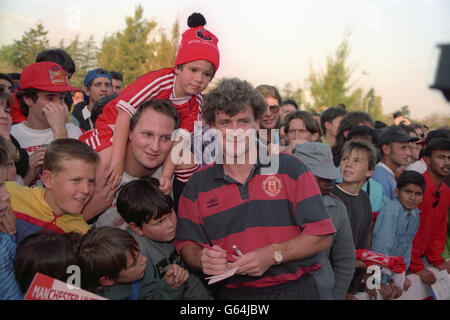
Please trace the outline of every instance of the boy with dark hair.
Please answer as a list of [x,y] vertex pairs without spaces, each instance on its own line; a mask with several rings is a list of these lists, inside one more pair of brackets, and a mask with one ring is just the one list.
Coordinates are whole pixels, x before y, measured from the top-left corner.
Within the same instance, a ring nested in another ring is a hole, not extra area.
[[[425,188],[425,181],[421,174],[414,171],[404,171],[399,177],[397,183],[397,187],[394,191],[396,197],[384,206],[378,215],[373,229],[371,250],[386,255],[396,257],[402,256],[407,269],[410,264],[413,240],[419,227],[420,219],[418,206],[422,201]],[[381,280],[381,293],[385,299],[396,298],[400,296],[403,290],[407,290],[411,285],[410,281],[405,275],[405,271],[401,274],[392,274],[392,272],[383,268],[383,272]]]
[[299,110],[298,106],[295,100],[293,99],[286,99],[288,100],[284,100],[281,105],[281,108],[280,119],[282,123],[283,121],[287,115],[298,110]]
[[97,154],[89,146],[75,139],[59,139],[52,142],[47,148],[44,160],[42,177],[45,188],[38,187],[32,188],[21,186],[14,182],[7,182],[6,187],[11,196],[10,204],[15,213],[17,220],[17,243],[21,242],[24,238],[43,229],[59,233],[75,232],[84,233],[88,231],[89,227],[84,220],[81,212],[93,193],[95,180],[96,168],[99,160]]
[[[18,141],[21,147],[25,149],[30,156],[47,144],[58,138],[72,138],[76,139],[81,135],[81,131],[77,126],[67,123],[68,114],[68,110],[63,102],[65,91],[73,91],[78,89],[69,85],[64,71],[58,64],[51,62],[39,62],[26,66],[22,72],[21,77],[20,89],[17,93],[17,97],[19,101],[27,120],[15,125],[11,129],[11,133]],[[42,160],[43,154],[43,150],[40,151],[38,160]]]
[[320,133],[319,132],[320,129],[316,121],[307,111],[296,111],[292,113],[285,117],[284,123],[285,139],[287,146],[284,151],[290,153],[297,143],[313,142],[319,138]]
[[[342,154],[340,166],[343,181],[341,183],[334,185],[331,192],[344,202],[346,206],[350,221],[355,249],[368,249],[370,241],[370,228],[372,219],[372,210],[370,200],[366,192],[361,189],[363,185],[373,172],[376,162],[376,152],[374,146],[365,141],[352,140],[345,143],[342,149]],[[348,292],[350,300],[357,291],[364,274],[364,270],[360,268],[357,262],[355,274]]]
[[12,79],[8,74],[0,73],[0,90],[7,92],[9,92],[11,95],[14,91],[14,84]]
[[116,71],[110,71],[110,73],[112,80],[112,84],[113,94],[119,95],[122,90],[123,77],[122,74]]
[[84,131],[88,131],[94,128],[94,123],[91,119],[91,116],[95,103],[102,98],[112,94],[112,79],[110,73],[106,70],[99,68],[91,70],[86,74],[84,81],[84,93],[86,100],[75,105],[71,114],[71,118],[72,122],[80,127]]
[[[61,49],[49,49],[40,52],[36,58],[36,63],[41,62],[52,62],[58,64],[64,71],[66,78],[68,84],[72,76],[76,70],[75,64],[73,60],[69,54],[65,51]],[[22,107],[20,101],[14,96],[12,100],[11,113],[13,123],[19,123],[26,120],[28,116]],[[63,98],[69,98],[69,100],[72,100],[71,95],[67,92],[63,93]],[[68,105],[69,109],[72,103],[70,101]],[[20,78],[23,76],[21,74]],[[22,89],[22,86],[19,88]]]
[[78,262],[82,271],[81,276],[81,288],[99,294],[111,300],[148,300],[152,299],[169,300],[177,299],[181,296],[183,283],[187,280],[189,273],[177,264],[170,265],[163,279],[158,279],[153,265],[147,262],[147,258],[140,254],[140,247],[138,243],[130,234],[123,230],[111,227],[92,228],[82,239],[78,251]]
[[24,239],[17,247],[14,265],[15,275],[23,296],[32,282],[37,272],[41,273],[59,280],[65,282],[71,274],[67,272],[67,268],[72,265],[77,265],[76,251],[82,236],[78,233],[72,232],[65,234],[60,234],[43,231],[31,235]]
[[332,107],[325,110],[320,117],[320,122],[321,128],[323,133],[322,142],[332,147],[333,147],[336,141],[336,137],[338,130],[340,122],[347,112],[345,109]]
[[[128,224],[127,230],[135,239],[139,243],[140,251],[156,269],[157,278],[163,279],[170,265],[175,264],[185,267],[183,261],[176,251],[174,245],[174,240],[176,232],[177,220],[173,205],[173,201],[171,197],[162,193],[159,189],[159,183],[157,179],[150,177],[144,177],[138,180],[135,180],[121,186],[118,192],[117,203],[117,210],[123,218]],[[196,276],[191,272],[189,278],[183,288],[182,300],[203,300],[212,299],[212,296]]]
[[450,260],[445,261],[441,255],[444,251],[447,234],[447,214],[450,204],[450,189],[443,180],[450,174],[450,139],[446,138],[435,138],[426,147],[424,153],[424,159],[429,169],[423,175],[426,185],[423,201],[419,207],[421,211],[419,228],[414,239],[411,258],[411,263],[409,270],[417,274],[425,284],[431,285],[436,281],[436,277],[433,272],[427,269],[421,259],[425,259],[437,269],[450,271]]

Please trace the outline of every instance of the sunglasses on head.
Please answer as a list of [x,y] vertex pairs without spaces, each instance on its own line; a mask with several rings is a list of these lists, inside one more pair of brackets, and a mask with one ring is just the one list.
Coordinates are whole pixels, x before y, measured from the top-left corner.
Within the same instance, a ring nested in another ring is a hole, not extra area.
[[437,199],[433,204],[432,206],[433,208],[437,207],[438,203],[439,205],[440,196],[440,192],[438,191],[436,191],[435,195],[437,198]]
[[269,108],[272,113],[278,113],[280,110],[280,106],[278,105],[273,105],[269,106]]

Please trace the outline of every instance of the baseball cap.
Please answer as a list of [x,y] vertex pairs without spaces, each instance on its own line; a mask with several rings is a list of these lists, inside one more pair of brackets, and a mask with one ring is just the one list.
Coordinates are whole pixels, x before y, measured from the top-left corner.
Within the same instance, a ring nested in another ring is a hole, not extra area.
[[55,63],[46,61],[47,62],[39,62],[28,65],[22,71],[20,79],[20,89],[22,90],[32,88],[44,91],[55,92],[76,91],[80,89],[69,85],[64,71],[61,66]]
[[385,144],[389,144],[393,142],[415,142],[420,140],[419,138],[410,136],[401,128],[397,126],[392,126],[383,132],[379,138],[379,145],[381,146]]
[[193,13],[188,19],[188,25],[190,28],[182,34],[182,39],[179,46],[174,66],[198,60],[206,60],[213,64],[214,68],[214,72],[217,72],[219,67],[220,59],[218,47],[218,38],[211,32],[205,29],[206,21],[204,17],[199,13]]
[[[106,70],[99,68],[95,68],[97,69],[90,70],[86,75],[83,83],[86,88],[92,80],[99,77],[103,77],[109,79],[111,83],[112,82],[112,78],[109,72]],[[100,71],[101,71],[101,73],[97,73]]]
[[292,153],[300,158],[313,173],[316,176],[326,179],[341,179],[341,174],[335,166],[333,160],[333,156],[330,147],[322,143],[316,142],[311,142],[309,143],[297,144],[294,148]]

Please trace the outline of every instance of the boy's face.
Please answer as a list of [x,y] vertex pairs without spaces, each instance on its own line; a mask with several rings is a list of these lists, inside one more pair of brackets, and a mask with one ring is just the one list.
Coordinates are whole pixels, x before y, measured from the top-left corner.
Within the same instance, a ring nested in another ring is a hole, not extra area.
[[346,183],[356,183],[364,181],[373,174],[373,170],[369,170],[368,156],[363,150],[353,149],[351,152],[349,151],[344,152],[340,164],[340,168],[342,175],[343,181]]
[[312,133],[308,131],[303,120],[301,119],[292,119],[289,123],[289,130],[287,134],[288,139],[288,143],[295,140],[305,140],[309,142],[312,142],[318,139],[318,133],[317,133],[312,134]]
[[33,119],[35,121],[39,122],[48,126],[47,118],[43,110],[45,106],[51,103],[55,103],[57,104],[64,105],[64,92],[51,92],[39,91],[37,94],[37,99],[35,102],[30,98],[26,96],[24,98],[25,103],[29,106],[29,112],[28,117]]
[[436,150],[432,153],[431,157],[424,157],[424,159],[429,169],[435,174],[442,178],[443,178],[447,177],[450,173],[450,151],[440,150]]
[[102,77],[98,77],[93,80],[89,87],[85,88],[85,94],[90,97],[89,98],[89,103],[92,105],[100,99],[108,95],[112,94],[112,86],[111,82],[108,78]]
[[260,122],[261,128],[268,129],[274,129],[280,117],[280,108],[278,100],[273,97],[265,97],[264,99],[267,105],[268,106],[266,111],[262,116],[260,120]]
[[141,228],[137,227],[138,231],[138,234],[152,240],[160,242],[171,242],[175,238],[176,232],[177,221],[176,214],[172,208],[171,212],[158,219],[152,219],[147,223],[143,223]]
[[423,198],[423,191],[421,187],[417,185],[413,184],[408,184],[403,187],[404,188],[398,189],[397,187],[394,191],[395,196],[396,196],[405,209],[410,210],[411,210],[417,207],[422,202]]
[[135,252],[134,258],[129,251],[127,254],[127,267],[120,272],[117,279],[116,279],[115,283],[130,283],[136,280],[143,278],[145,271],[147,263],[147,258],[142,255],[138,252]]
[[392,142],[391,144],[383,146],[383,147],[387,147],[385,150],[390,160],[394,165],[398,166],[407,165],[411,155],[410,144],[409,142]]
[[200,94],[206,88],[208,84],[211,80],[213,76],[213,66],[210,62],[203,60],[198,60],[186,63],[179,67],[175,68],[176,79],[175,86],[175,94],[177,98],[180,98],[192,95]]
[[44,184],[46,188],[44,198],[53,210],[56,216],[60,216],[66,214],[79,214],[90,199],[94,191],[96,172],[96,165],[92,163],[88,163],[79,159],[74,159],[70,160],[63,160],[62,169],[56,174],[48,170],[43,171],[42,176]]

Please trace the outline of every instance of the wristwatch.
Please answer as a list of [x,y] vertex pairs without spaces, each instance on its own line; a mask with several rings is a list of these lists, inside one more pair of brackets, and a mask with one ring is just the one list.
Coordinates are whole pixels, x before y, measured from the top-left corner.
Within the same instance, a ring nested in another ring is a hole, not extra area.
[[283,258],[282,252],[278,245],[279,244],[272,244],[273,250],[273,259],[276,265],[282,264]]

